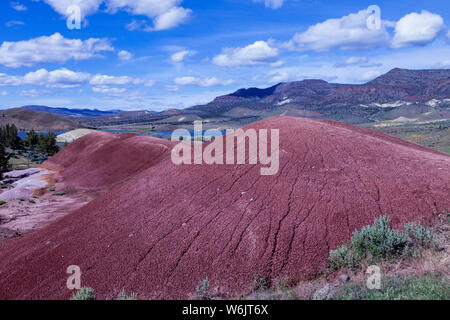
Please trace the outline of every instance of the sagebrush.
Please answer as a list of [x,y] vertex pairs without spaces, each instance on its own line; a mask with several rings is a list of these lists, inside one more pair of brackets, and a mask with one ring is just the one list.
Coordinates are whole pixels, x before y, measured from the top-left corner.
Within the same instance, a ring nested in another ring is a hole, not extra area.
[[91,288],[83,287],[85,288],[82,288],[75,293],[73,295],[71,299],[72,300],[96,300],[96,297],[94,293],[94,290]]
[[391,228],[391,219],[385,215],[375,219],[374,224],[363,227],[360,231],[355,231],[352,236],[351,242],[331,251],[328,259],[332,269],[337,270],[345,267],[356,268],[360,266],[364,262],[369,264],[377,262],[381,260],[390,260],[401,257],[412,256],[417,256],[424,249],[438,249],[440,245],[440,239],[432,230],[424,227],[420,224],[409,223],[404,225],[404,231],[395,230]]

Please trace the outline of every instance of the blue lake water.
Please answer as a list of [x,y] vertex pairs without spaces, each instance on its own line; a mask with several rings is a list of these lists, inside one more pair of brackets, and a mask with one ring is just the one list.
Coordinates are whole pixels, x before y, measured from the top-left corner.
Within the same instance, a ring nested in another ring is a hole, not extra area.
[[[134,133],[139,135],[148,136],[162,136],[163,138],[167,138],[171,136],[172,135],[172,131],[151,131],[129,130],[100,130],[103,131],[113,133]],[[23,131],[19,131],[21,132],[18,132],[18,136],[23,140],[27,137],[27,133]],[[59,135],[67,132],[69,131],[55,131],[54,134]],[[223,135],[227,132],[225,131],[216,131],[218,136],[219,135]],[[38,134],[43,134],[47,136],[48,132],[36,132]],[[190,136],[194,136],[194,131],[189,131]],[[202,135],[209,136],[204,134],[207,131],[203,131]]]
[[[102,131],[114,133],[134,133],[139,135],[152,136],[161,136],[165,138],[169,137],[172,135],[172,131],[148,131],[128,130],[102,130]],[[216,131],[218,136],[219,135],[223,135],[227,132],[225,131]],[[188,131],[190,136],[194,136],[194,131]],[[203,131],[202,134],[205,135],[206,131]]]

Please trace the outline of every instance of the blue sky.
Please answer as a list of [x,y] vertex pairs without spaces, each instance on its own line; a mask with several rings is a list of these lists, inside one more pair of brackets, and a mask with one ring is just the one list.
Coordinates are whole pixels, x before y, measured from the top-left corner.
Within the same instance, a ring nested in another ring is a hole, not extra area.
[[[318,78],[332,82],[351,83],[363,83],[396,67],[419,69],[424,68],[450,68],[450,34],[447,24],[450,20],[450,2],[430,0],[365,1],[275,0],[81,0],[3,0],[0,7],[0,108],[18,107],[29,104],[40,104],[56,107],[79,107],[132,110],[140,109],[163,110],[169,108],[181,108],[208,102],[216,96],[244,87],[267,87],[279,82]],[[81,15],[80,29],[69,29],[66,21],[77,22],[66,11],[72,5],[76,5]],[[376,5],[380,14],[378,19],[377,10],[366,10],[372,5]]]

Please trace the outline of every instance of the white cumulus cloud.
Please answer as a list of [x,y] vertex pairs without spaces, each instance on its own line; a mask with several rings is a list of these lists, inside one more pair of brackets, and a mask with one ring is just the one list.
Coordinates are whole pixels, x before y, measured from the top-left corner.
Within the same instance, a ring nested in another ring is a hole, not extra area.
[[64,38],[60,33],[56,33],[50,36],[43,36],[24,41],[10,42],[6,41],[1,44],[0,49],[0,64],[8,67],[17,68],[23,66],[29,67],[41,63],[64,63],[71,59],[78,60],[84,60],[96,57],[101,57],[100,53],[114,50],[108,39],[91,38],[86,40]]
[[22,21],[12,20],[5,23],[6,28],[7,27],[22,26],[26,24]]
[[359,57],[355,56],[357,57],[350,57],[345,59],[345,60],[338,63],[334,66],[345,66],[358,65],[363,64],[368,62],[368,58],[363,56]]
[[267,81],[271,84],[276,84],[287,81],[291,78],[287,72],[279,71],[276,71],[268,73],[271,75],[270,79]]
[[24,5],[19,2],[12,2],[10,3],[12,8],[17,11],[26,11],[28,8]]
[[97,12],[100,6],[103,2],[103,0],[44,0],[47,4],[51,6],[54,10],[64,16],[71,16],[67,9],[74,4],[80,8],[81,17],[83,18],[87,16],[91,15]]
[[155,84],[155,80],[150,80],[127,76],[114,76],[98,74],[94,75],[84,72],[77,72],[64,68],[51,71],[41,68],[42,69],[27,73],[23,76],[9,75],[4,73],[0,73],[0,86],[21,86],[25,85],[44,86],[50,88],[73,88],[85,84],[89,84],[96,87],[101,88],[109,87],[110,85],[121,86],[119,85],[152,86]]
[[399,48],[411,45],[424,45],[433,41],[444,28],[444,20],[440,15],[431,13],[423,9],[421,13],[414,12],[406,15],[398,21],[395,27],[395,34],[391,45],[395,48]]
[[48,72],[46,69],[40,69],[34,72],[30,72],[26,74],[23,78],[23,84],[41,85],[44,84],[48,87],[63,88],[71,88],[76,87],[82,84],[87,82],[91,76],[87,73],[79,72],[75,72],[64,68]]
[[19,94],[22,96],[29,97],[36,97],[40,95],[41,93],[41,92],[35,89],[32,89],[28,90],[21,90]]
[[126,76],[118,76],[102,75],[98,74],[98,75],[93,76],[89,82],[92,85],[97,86],[120,85],[125,85],[130,84],[139,85],[150,86],[154,85],[155,81],[151,80],[146,80],[138,78]]
[[72,88],[88,82],[91,76],[90,74],[82,72],[76,72],[63,68],[51,71],[50,71],[43,68],[38,70],[28,73],[23,76],[15,76],[4,74],[5,73],[0,74],[0,86],[13,86],[30,85],[43,86],[51,88]]
[[380,28],[370,28],[368,24],[368,20],[372,14],[367,10],[362,10],[357,13],[353,13],[338,19],[330,19],[312,26],[308,28],[305,32],[295,35],[292,40],[287,43],[287,48],[298,50],[304,50],[325,51],[334,48],[353,50],[354,49],[366,49],[374,47],[387,45],[389,42],[389,36],[385,27],[387,23],[383,21],[380,24]]
[[17,76],[12,76],[4,73],[0,73],[0,86],[17,86],[22,84],[22,80],[21,77]]
[[167,85],[166,88],[167,91],[171,92],[175,92],[179,91],[179,87],[175,85]]
[[176,52],[171,55],[171,61],[175,63],[179,63],[183,61],[188,57],[196,54],[196,51],[188,50],[181,50],[183,51]]
[[162,14],[157,16],[154,20],[154,27],[145,29],[148,31],[153,31],[151,30],[157,31],[169,29],[176,27],[181,24],[187,22],[190,17],[192,12],[190,9],[186,9],[181,7],[173,7],[168,11]]
[[43,0],[48,4],[57,12],[64,16],[68,16],[67,8],[72,5],[79,6],[83,18],[96,13],[102,4],[104,4],[108,13],[114,14],[118,11],[125,11],[131,13],[129,14],[144,16],[152,20],[153,26],[146,25],[144,31],[153,31],[164,30],[176,27],[181,24],[187,22],[192,13],[192,10],[181,7],[182,0],[95,0]]
[[284,0],[253,0],[253,2],[261,3],[264,2],[266,7],[266,8],[277,9],[281,8],[283,6]]
[[123,85],[131,83],[134,79],[132,77],[124,76],[119,76],[99,75],[95,75],[90,81],[91,86],[92,85]]
[[187,76],[183,77],[178,77],[174,79],[174,83],[177,85],[183,85],[181,86],[192,85],[204,87],[223,86],[227,86],[232,84],[235,81],[231,80],[222,80],[215,77],[198,78],[196,77]]
[[92,90],[93,92],[106,94],[113,95],[119,95],[124,93],[128,90],[125,88],[121,88],[104,86],[101,86],[97,87],[93,87]]
[[219,66],[226,67],[240,66],[249,65],[255,65],[265,63],[272,63],[276,62],[279,54],[279,50],[270,46],[267,42],[263,41],[257,41],[243,48],[239,47],[237,48],[229,48],[223,49],[222,53],[218,55],[213,58],[213,63]]
[[118,52],[118,56],[119,60],[126,61],[131,60],[133,58],[133,54],[125,50],[122,50]]
[[339,68],[343,68],[349,66],[358,66],[363,68],[378,67],[379,67],[383,64],[379,63],[371,62],[367,57],[363,56],[355,56],[353,57],[349,57],[345,59],[334,64],[334,67]]

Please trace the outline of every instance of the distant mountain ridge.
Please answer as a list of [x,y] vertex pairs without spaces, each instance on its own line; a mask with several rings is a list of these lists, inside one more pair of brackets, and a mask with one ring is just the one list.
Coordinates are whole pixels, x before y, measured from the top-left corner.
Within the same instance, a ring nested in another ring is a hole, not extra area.
[[329,83],[323,80],[307,80],[278,84],[269,88],[263,89],[252,88],[248,89],[241,89],[231,94],[217,98],[211,103],[223,101],[232,101],[231,97],[236,97],[246,99],[259,99],[261,102],[269,104],[277,103],[290,98],[292,102],[298,102],[310,105],[322,106],[338,104],[349,104],[379,102],[383,103],[392,102],[398,100],[421,102],[430,100],[434,98],[450,98],[450,69],[432,70],[409,70],[396,68],[385,74],[365,84],[359,85]]
[[361,85],[331,83],[318,79],[312,79],[278,84],[271,87],[262,89],[256,88],[240,89],[233,93],[218,97],[208,104],[189,108],[183,111],[197,114],[202,117],[219,117],[225,114],[236,114],[232,110],[245,108],[251,110],[256,110],[262,113],[285,112],[297,114],[299,110],[309,112],[306,114],[316,113],[319,117],[353,123],[369,122],[378,117],[378,113],[404,105],[416,104],[427,105],[429,101],[438,100],[434,105],[428,105],[431,109],[425,112],[439,114],[442,118],[450,117],[450,69],[422,70],[410,70],[396,68],[373,80]]
[[450,69],[420,70],[410,70],[396,68],[364,84],[347,84],[331,83],[318,79],[311,79],[282,83],[266,88],[243,88],[229,94],[217,97],[211,102],[181,110],[167,110],[163,112],[142,111],[106,111],[83,109],[52,108],[39,106],[27,106],[26,109],[44,111],[61,115],[95,127],[133,124],[156,125],[164,126],[162,130],[191,123],[195,120],[207,120],[209,124],[221,126],[241,126],[273,115],[282,115],[328,119],[354,124],[391,121],[395,123],[400,122],[441,121],[446,120],[450,121]]
[[450,79],[450,69],[420,70],[412,70],[396,68],[387,73],[378,77],[372,81],[368,82],[369,85],[378,86],[392,86],[408,88],[419,87],[424,87],[428,86],[436,81],[441,80]]
[[13,124],[20,130],[29,130],[33,129],[39,131],[65,131],[75,129],[82,126],[76,121],[54,114],[40,111],[36,111],[23,108],[11,108],[13,109],[0,110],[0,126],[8,124]]
[[46,106],[34,105],[27,106],[23,106],[22,108],[34,111],[39,111],[46,112],[58,115],[65,117],[96,117],[116,114],[122,112],[122,110],[114,110],[104,111],[96,109],[79,109],[59,108],[55,108]]

